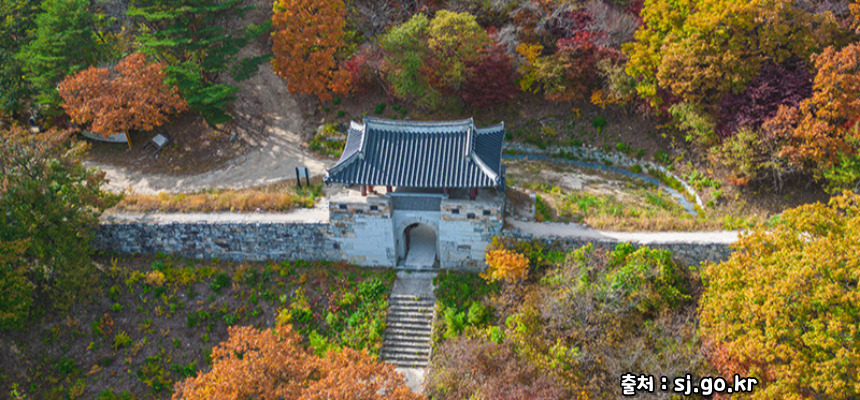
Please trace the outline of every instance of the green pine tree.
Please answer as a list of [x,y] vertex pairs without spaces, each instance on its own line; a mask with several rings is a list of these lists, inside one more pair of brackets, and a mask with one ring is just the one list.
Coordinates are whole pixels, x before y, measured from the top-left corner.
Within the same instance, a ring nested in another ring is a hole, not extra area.
[[45,0],[41,6],[43,11],[35,17],[35,29],[31,41],[22,47],[16,56],[17,60],[21,62],[28,81],[36,89],[37,103],[49,105],[52,111],[58,111],[61,100],[56,89],[57,84],[67,75],[88,67],[99,59],[101,50],[97,34],[101,16],[89,9],[89,0]]
[[217,82],[218,75],[228,71],[236,81],[249,78],[263,61],[267,60],[270,56],[240,58],[236,55],[249,39],[269,31],[271,22],[259,26],[253,25],[242,30],[225,28],[230,22],[243,17],[249,7],[242,5],[243,0],[132,0],[127,15],[142,26],[142,31],[137,40],[142,51],[168,63],[168,82],[177,86],[191,109],[197,111],[211,124],[223,123],[231,118],[225,111],[226,104],[233,100],[239,87]]
[[24,63],[15,57],[16,53],[27,43],[27,32],[35,29],[35,17],[38,13],[40,2],[31,0],[5,0],[0,2],[0,15],[4,16],[0,21],[0,115],[12,115],[21,111],[27,98],[32,95],[32,86],[24,77]]

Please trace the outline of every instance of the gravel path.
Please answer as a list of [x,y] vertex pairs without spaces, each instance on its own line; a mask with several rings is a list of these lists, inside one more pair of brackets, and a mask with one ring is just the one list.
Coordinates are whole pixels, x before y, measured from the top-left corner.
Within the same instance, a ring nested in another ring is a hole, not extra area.
[[259,73],[243,84],[242,91],[252,91],[251,95],[239,96],[240,99],[254,99],[236,105],[239,114],[254,111],[255,115],[262,114],[265,121],[263,131],[249,139],[253,149],[248,153],[230,162],[223,168],[195,175],[146,174],[102,163],[86,162],[87,166],[99,168],[106,172],[109,182],[105,188],[115,192],[131,189],[134,193],[150,194],[161,192],[195,192],[205,189],[220,188],[239,189],[271,183],[295,177],[295,167],[307,167],[312,175],[322,175],[335,162],[316,159],[303,150],[300,133],[303,121],[295,98],[290,95],[282,81],[273,72],[270,65],[264,63]]
[[601,240],[611,240],[644,244],[677,243],[710,243],[730,244],[738,240],[739,231],[678,232],[623,232],[601,231],[575,224],[520,221],[509,217],[505,221],[507,225],[517,229],[523,233],[539,237],[579,238]]

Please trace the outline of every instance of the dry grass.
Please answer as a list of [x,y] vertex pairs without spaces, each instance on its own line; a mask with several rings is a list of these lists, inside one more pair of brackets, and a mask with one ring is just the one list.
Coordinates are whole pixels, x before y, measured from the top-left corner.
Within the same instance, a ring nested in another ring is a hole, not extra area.
[[299,208],[312,208],[321,192],[321,184],[313,181],[310,187],[297,188],[293,185],[283,183],[242,190],[220,190],[195,193],[180,193],[176,194],[162,193],[155,195],[133,194],[126,194],[114,210],[118,211],[147,212],[157,211],[162,212],[255,212],[259,211],[270,212],[281,212]]

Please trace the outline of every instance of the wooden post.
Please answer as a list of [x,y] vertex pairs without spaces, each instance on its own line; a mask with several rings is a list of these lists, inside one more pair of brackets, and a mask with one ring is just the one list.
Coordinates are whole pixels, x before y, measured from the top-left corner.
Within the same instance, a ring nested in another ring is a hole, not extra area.
[[386,188],[387,193],[391,193],[393,190],[393,189],[391,185],[387,185]]
[[443,193],[446,195],[450,195],[450,189],[448,187],[444,187],[443,189]]
[[361,185],[361,195],[364,197],[368,196],[367,195],[367,185]]
[[477,195],[477,189],[475,188],[470,188],[469,192],[469,196],[470,200],[475,200]]
[[297,187],[300,188],[301,188],[301,181],[300,176],[299,169],[297,166],[295,169],[297,181]]

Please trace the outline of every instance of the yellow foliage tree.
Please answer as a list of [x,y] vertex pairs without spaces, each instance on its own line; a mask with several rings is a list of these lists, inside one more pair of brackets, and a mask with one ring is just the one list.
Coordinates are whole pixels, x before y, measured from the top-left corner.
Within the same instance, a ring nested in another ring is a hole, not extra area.
[[491,249],[486,251],[486,260],[488,267],[485,273],[482,274],[482,277],[491,281],[505,280],[512,283],[523,280],[528,277],[529,265],[529,260],[523,255],[511,250],[503,249]]
[[720,264],[706,266],[703,270],[704,291],[700,302],[702,335],[716,350],[710,357],[716,368],[729,378],[736,374],[756,377],[762,382],[750,397],[757,400],[800,399],[854,399],[860,396],[860,329],[860,291],[857,287],[860,268],[860,196],[852,194],[833,198],[828,205],[816,203],[785,211],[773,226],[758,228],[742,237],[730,259]]

